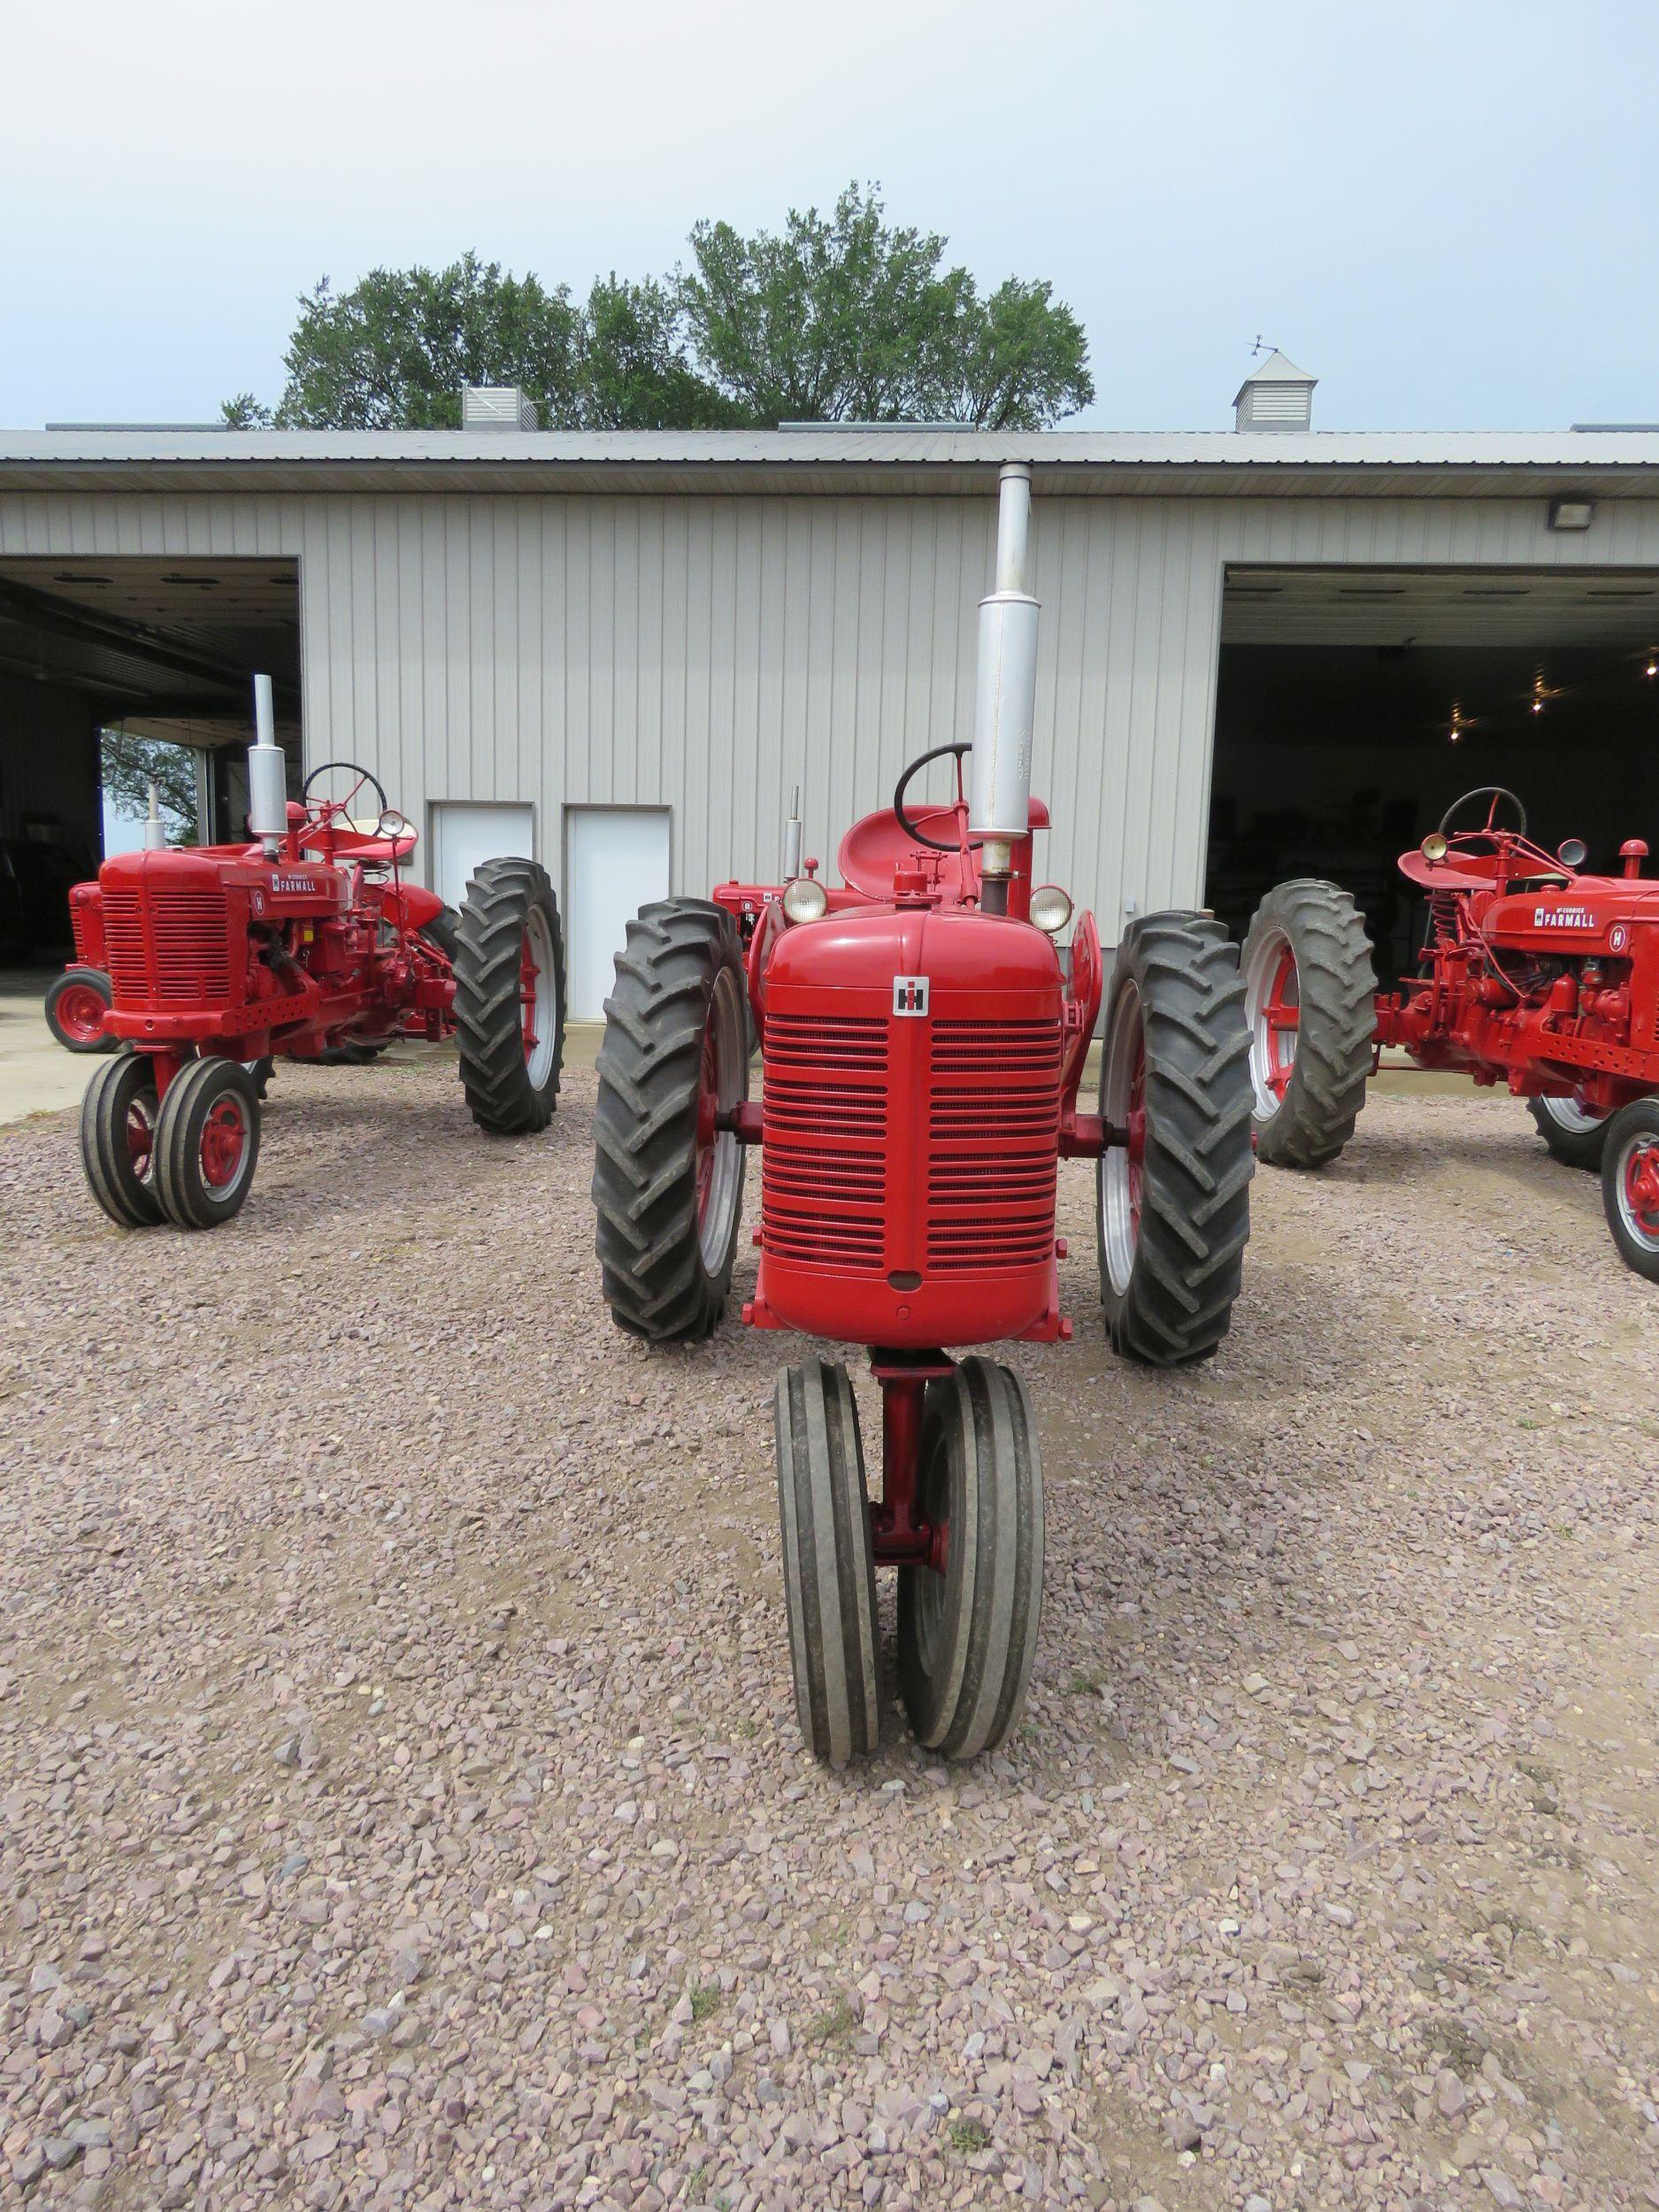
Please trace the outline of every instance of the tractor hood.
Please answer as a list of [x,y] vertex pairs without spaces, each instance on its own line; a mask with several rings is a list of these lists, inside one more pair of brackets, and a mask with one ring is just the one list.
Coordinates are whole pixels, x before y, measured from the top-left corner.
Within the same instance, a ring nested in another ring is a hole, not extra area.
[[1617,956],[1627,950],[1630,929],[1659,926],[1659,880],[1580,874],[1567,879],[1513,890],[1492,898],[1480,915],[1480,927],[1486,937],[1517,948],[1541,952],[1608,953]]

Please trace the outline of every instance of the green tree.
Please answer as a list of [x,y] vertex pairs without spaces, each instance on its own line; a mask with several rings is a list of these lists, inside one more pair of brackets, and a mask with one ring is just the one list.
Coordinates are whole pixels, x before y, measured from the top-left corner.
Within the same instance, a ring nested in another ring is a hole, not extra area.
[[149,810],[149,784],[157,784],[159,803],[173,843],[190,844],[198,841],[197,793],[195,756],[191,749],[179,744],[136,736],[118,726],[101,731],[102,786],[118,811],[129,818],[145,818]]
[[953,419],[995,429],[1038,429],[1087,404],[1094,397],[1084,329],[1047,282],[1008,280],[985,299],[966,268],[944,266],[945,238],[887,224],[877,186],[843,190],[831,216],[790,211],[780,235],[761,231],[745,238],[728,224],[701,222],[691,234],[694,268],[679,278],[679,296],[695,354],[704,374],[766,424],[792,419]]
[[878,188],[849,185],[830,216],[791,211],[781,232],[743,235],[727,223],[699,222],[691,234],[692,265],[665,280],[599,278],[583,302],[530,274],[518,278],[471,252],[446,269],[374,270],[344,293],[323,280],[303,298],[286,355],[287,386],[274,410],[245,391],[223,405],[232,427],[427,428],[457,425],[464,385],[518,385],[534,399],[546,427],[693,428],[808,420],[949,419],[994,429],[1040,429],[1093,400],[1083,328],[1046,281],[1010,278],[984,297],[966,268],[946,266],[943,236],[887,224]]
[[752,419],[745,409],[698,374],[688,358],[681,332],[681,316],[675,290],[651,279],[634,284],[612,273],[593,285],[582,316],[579,355],[580,426],[608,428],[696,428],[741,426]]

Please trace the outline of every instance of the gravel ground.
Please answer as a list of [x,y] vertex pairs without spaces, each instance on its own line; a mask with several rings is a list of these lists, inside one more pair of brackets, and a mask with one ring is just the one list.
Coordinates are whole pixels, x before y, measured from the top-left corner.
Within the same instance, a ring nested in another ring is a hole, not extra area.
[[0,1134],[5,1468],[0,1527],[0,2198],[42,2206],[948,2206],[1029,2202],[1194,2208],[1659,2206],[1659,1624],[1652,1576],[1659,1297],[1613,1258],[1593,1179],[1547,1164],[1519,1108],[1501,1101],[1374,1099],[1348,1158],[1324,1177],[1260,1176],[1245,1305],[1211,1369],[1171,1379],[1119,1367],[1100,1344],[1087,1169],[1064,1169],[1074,1346],[1025,1349],[1049,1479],[1047,1611],[1026,1722],[1002,1756],[950,1773],[919,1755],[893,1714],[881,1755],[841,1776],[810,1763],[794,1727],[777,1561],[769,1398],[785,1340],[728,1327],[694,1355],[653,1355],[615,1334],[597,1302],[587,1196],[592,1075],[573,1073],[555,1128],[519,1148],[472,1133],[446,1064],[417,1057],[370,1071],[278,1071],[255,1193],[239,1222],[212,1235],[119,1234],[92,1209],[66,1116]]

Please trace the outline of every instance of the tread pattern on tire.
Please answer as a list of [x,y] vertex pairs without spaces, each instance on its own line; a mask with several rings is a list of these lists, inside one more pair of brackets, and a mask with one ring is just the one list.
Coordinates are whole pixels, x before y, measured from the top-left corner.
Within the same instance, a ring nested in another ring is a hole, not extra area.
[[[565,1014],[565,954],[559,915],[550,880],[538,863],[516,856],[483,862],[470,879],[456,933],[454,1009],[461,1080],[473,1121],[488,1134],[530,1134],[546,1127],[554,1113],[560,1085]],[[555,966],[557,1039],[549,1079],[540,1089],[532,1082],[524,1051],[521,974],[523,937],[531,906],[541,905],[549,926]]]
[[1611,1117],[1605,1117],[1590,1131],[1576,1131],[1564,1128],[1548,1114],[1547,1100],[1530,1097],[1526,1102],[1528,1112],[1550,1156],[1563,1164],[1593,1172],[1599,1171],[1606,1146],[1608,1125]]
[[[191,1231],[218,1227],[240,1211],[251,1185],[257,1162],[260,1138],[260,1106],[253,1079],[242,1063],[208,1056],[188,1063],[173,1079],[163,1099],[156,1133],[156,1188],[164,1217],[174,1225]],[[207,1194],[200,1172],[200,1129],[195,1116],[204,1096],[226,1086],[240,1089],[247,1126],[248,1163],[234,1189],[234,1203],[217,1202]]]
[[614,992],[605,1002],[606,1033],[596,1062],[595,1162],[592,1187],[604,1296],[618,1326],[649,1342],[695,1341],[709,1336],[720,1319],[728,1289],[738,1236],[719,1267],[710,1271],[704,1260],[696,1203],[696,1125],[703,1038],[721,969],[730,969],[741,993],[746,990],[740,943],[733,918],[710,901],[685,898],[649,903],[627,926],[627,945],[616,956]]
[[153,1227],[164,1218],[161,1202],[155,1192],[153,1169],[150,1179],[134,1188],[127,1179],[111,1173],[111,1161],[127,1159],[127,1119],[134,1091],[146,1087],[154,1092],[154,1077],[146,1057],[126,1048],[96,1070],[83,1096],[80,1125],[81,1151],[88,1183],[100,1208],[119,1225],[130,1228]]
[[1110,1340],[1117,1351],[1156,1366],[1173,1366],[1210,1356],[1228,1331],[1249,1233],[1249,1187],[1254,1171],[1249,1041],[1237,950],[1218,921],[1192,911],[1146,915],[1131,924],[1119,948],[1108,1002],[1107,1037],[1121,981],[1133,981],[1140,991],[1146,1065],[1146,1131],[1139,1236],[1126,1289],[1118,1294],[1107,1270],[1103,1231],[1099,1237],[1101,1291]]
[[1370,941],[1352,896],[1335,884],[1319,879],[1296,879],[1279,885],[1263,899],[1247,933],[1241,963],[1247,972],[1257,933],[1271,927],[1283,932],[1295,955],[1300,1006],[1296,1055],[1288,1087],[1276,1113],[1256,1121],[1259,1159],[1268,1164],[1302,1169],[1317,1169],[1337,1157],[1350,1139],[1364,1101],[1372,1060],[1377,985]]
[[1034,1422],[1025,1386],[1014,1371],[977,1355],[962,1360],[950,1378],[929,1384],[924,1415],[922,1452],[948,1454],[961,1469],[949,1505],[947,1592],[941,1631],[949,1647],[933,1675],[922,1671],[914,1610],[924,1566],[905,1568],[901,1574],[899,1640],[902,1695],[918,1740],[948,1758],[966,1761],[997,1747],[1018,1725],[1023,1712],[1040,1624],[1045,1532],[1042,1476]]
[[877,1749],[879,1738],[879,1665],[872,1546],[864,1463],[855,1402],[845,1367],[813,1358],[779,1371],[775,1397],[775,1432],[784,1581],[796,1710],[803,1737],[815,1756],[837,1765]]

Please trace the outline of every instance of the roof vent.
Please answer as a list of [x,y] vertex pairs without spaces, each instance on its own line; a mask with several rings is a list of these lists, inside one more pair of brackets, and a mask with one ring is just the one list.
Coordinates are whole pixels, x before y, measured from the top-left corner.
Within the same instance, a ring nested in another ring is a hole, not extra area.
[[1250,372],[1235,396],[1235,428],[1240,431],[1307,432],[1310,427],[1311,396],[1317,379],[1302,371],[1275,349]]
[[535,403],[519,387],[467,387],[463,391],[462,427],[469,431],[536,431],[541,426]]

